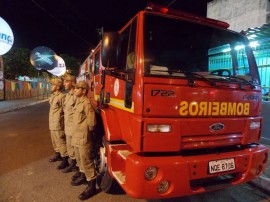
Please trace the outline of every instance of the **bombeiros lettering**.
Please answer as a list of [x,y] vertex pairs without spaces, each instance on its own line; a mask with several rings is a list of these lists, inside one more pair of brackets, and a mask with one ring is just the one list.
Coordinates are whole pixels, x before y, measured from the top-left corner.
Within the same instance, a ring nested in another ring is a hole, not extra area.
[[182,116],[225,116],[230,115],[228,116],[239,115],[249,115],[250,113],[250,103],[236,102],[198,102],[194,101],[190,102],[185,101],[181,101],[180,104],[179,110],[179,114]]

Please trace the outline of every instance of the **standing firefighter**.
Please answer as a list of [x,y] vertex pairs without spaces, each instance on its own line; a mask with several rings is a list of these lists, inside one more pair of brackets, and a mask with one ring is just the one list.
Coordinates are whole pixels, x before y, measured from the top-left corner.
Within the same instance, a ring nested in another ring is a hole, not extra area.
[[92,153],[93,144],[92,137],[92,132],[96,123],[94,110],[91,105],[90,101],[87,97],[88,85],[85,81],[81,81],[75,85],[75,94],[77,97],[74,116],[74,133],[72,139],[72,144],[74,145],[76,158],[77,159],[80,171],[80,175],[76,177],[74,176],[71,183],[74,187],[75,186],[85,183],[87,180],[88,186],[79,196],[80,200],[84,200],[89,198],[96,194],[96,175],[94,167],[94,163]]
[[55,150],[56,154],[54,157],[49,160],[49,162],[54,162],[58,160],[62,160],[61,164],[56,168],[61,169],[63,169],[69,165],[68,160],[68,156],[66,146],[66,141],[64,131],[64,121],[63,106],[65,98],[65,96],[61,91],[63,84],[61,79],[57,78],[54,78],[50,81],[51,85],[51,90],[52,94],[49,100],[50,105],[49,118],[49,127],[51,135],[51,138],[54,150]]
[[75,76],[67,75],[64,78],[64,84],[65,90],[69,91],[66,95],[64,105],[64,124],[66,139],[66,144],[68,155],[71,161],[68,167],[67,167],[62,171],[65,173],[71,172],[72,170],[76,170],[76,161],[74,148],[71,144],[72,137],[73,133],[73,119],[75,106],[77,97],[74,94],[74,86],[76,82]]

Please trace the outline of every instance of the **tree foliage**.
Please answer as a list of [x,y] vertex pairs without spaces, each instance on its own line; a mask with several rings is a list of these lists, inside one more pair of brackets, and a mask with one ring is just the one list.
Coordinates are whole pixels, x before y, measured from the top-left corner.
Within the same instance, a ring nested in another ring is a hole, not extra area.
[[78,76],[78,72],[80,67],[80,60],[72,56],[71,56],[64,54],[60,54],[60,56],[65,62],[66,68],[69,73],[75,76]]
[[4,55],[3,54],[4,66],[4,74],[6,79],[15,79],[19,76],[26,76],[33,77],[37,77],[38,73],[36,69],[31,65],[30,60],[30,52],[28,49],[24,48],[12,48],[9,52]]

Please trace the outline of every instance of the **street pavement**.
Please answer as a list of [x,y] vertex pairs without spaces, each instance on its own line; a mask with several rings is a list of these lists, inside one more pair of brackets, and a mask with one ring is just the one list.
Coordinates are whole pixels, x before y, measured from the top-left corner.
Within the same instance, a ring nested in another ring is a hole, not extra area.
[[[48,100],[48,98],[42,97],[35,97],[33,98],[21,99],[0,101],[0,114],[5,113],[6,113],[30,106],[49,101]],[[262,134],[263,132],[261,143],[267,146],[270,152],[270,116],[269,118],[270,112],[269,114],[270,106],[270,102],[263,102],[262,107],[262,115],[264,119],[263,124],[263,129]],[[258,188],[267,192],[270,193],[270,155],[268,155],[268,162],[265,170],[262,175],[258,178],[249,183],[252,184]]]

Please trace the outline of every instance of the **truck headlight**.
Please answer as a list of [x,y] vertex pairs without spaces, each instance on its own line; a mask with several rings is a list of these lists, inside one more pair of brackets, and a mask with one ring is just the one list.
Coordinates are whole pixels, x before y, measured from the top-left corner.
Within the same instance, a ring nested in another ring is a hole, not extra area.
[[168,191],[168,190],[170,186],[170,185],[169,181],[162,181],[158,186],[157,190],[158,192],[158,193],[162,194]]
[[147,127],[147,132],[159,132],[164,133],[171,132],[171,127],[172,129],[171,125],[161,124],[148,124]]
[[145,171],[145,175],[144,173],[145,179],[149,181],[154,179],[157,175],[157,173],[158,169],[156,167],[152,166],[148,167]]
[[260,122],[250,122],[250,129],[255,129],[260,128]]

